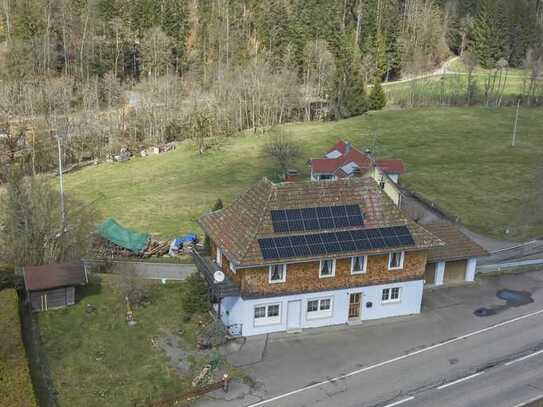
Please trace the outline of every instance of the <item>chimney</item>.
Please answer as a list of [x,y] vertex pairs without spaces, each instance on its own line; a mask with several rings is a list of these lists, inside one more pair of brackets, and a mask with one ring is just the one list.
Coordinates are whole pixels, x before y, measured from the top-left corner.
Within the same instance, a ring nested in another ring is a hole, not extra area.
[[295,182],[299,180],[299,175],[297,170],[293,169],[288,169],[285,178],[286,183],[287,182]]
[[349,140],[347,143],[346,141],[345,150],[345,154],[349,153],[351,151],[352,147],[352,144]]

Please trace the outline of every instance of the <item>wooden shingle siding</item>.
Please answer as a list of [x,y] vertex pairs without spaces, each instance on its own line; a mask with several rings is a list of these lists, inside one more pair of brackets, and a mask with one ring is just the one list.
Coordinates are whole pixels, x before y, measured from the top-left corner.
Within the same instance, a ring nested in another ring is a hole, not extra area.
[[351,275],[351,258],[345,258],[337,259],[335,277],[319,278],[319,261],[288,264],[286,282],[269,284],[269,275],[267,267],[242,269],[237,273],[241,278],[241,292],[246,295],[257,294],[282,294],[336,289],[357,286],[391,283],[395,281],[403,281],[423,278],[425,271],[427,252],[423,251],[406,252],[403,269],[388,271],[388,255],[377,255],[368,257],[366,273]]

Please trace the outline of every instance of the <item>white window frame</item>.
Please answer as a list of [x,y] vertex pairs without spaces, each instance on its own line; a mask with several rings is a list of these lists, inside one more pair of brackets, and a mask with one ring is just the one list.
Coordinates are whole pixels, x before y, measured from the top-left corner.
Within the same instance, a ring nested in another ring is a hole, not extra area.
[[216,262],[218,266],[222,267],[222,256],[223,254],[221,249],[217,245],[216,250]]
[[[336,176],[333,174],[323,173],[319,173],[316,177],[317,180],[320,181],[332,181],[336,180]],[[320,178],[322,177],[330,177],[328,178]]]
[[[393,303],[397,303],[401,302],[401,287],[387,287],[389,288],[385,288],[382,290],[381,299],[381,303],[384,304]],[[393,295],[394,290],[397,290],[397,298],[392,298],[392,293]],[[387,299],[383,299],[383,295],[386,290],[387,292]]]
[[[321,259],[319,262],[319,278],[328,278],[335,277],[336,271],[336,259]],[[323,261],[331,261],[332,263],[332,274],[328,275],[322,275],[321,270],[322,272],[322,267]]]
[[[287,272],[287,264],[276,264],[272,265],[269,265],[269,283],[271,284],[282,283],[286,282]],[[282,266],[283,270],[282,280],[272,280],[272,271],[274,266]]]
[[[306,319],[308,320],[319,319],[330,318],[333,316],[334,298],[332,297],[320,297],[318,298],[311,298],[306,301],[306,308],[305,306],[306,314]],[[308,304],[312,301],[317,301],[317,310],[313,311],[308,311]],[[330,305],[330,309],[321,310],[322,301],[326,301],[324,300],[329,300]]]
[[[367,264],[368,256],[364,255],[365,256],[355,256],[351,257],[351,274],[354,275],[361,274],[365,274],[367,271]],[[362,270],[358,270],[356,271],[354,270],[355,258],[357,257],[364,257],[363,266]]]
[[[253,311],[253,319],[255,327],[263,326],[281,324],[281,303],[267,303],[265,304],[259,304],[254,306]],[[257,308],[265,308],[265,316],[261,318],[255,318],[255,312]],[[277,305],[278,309],[278,315],[270,317],[269,314],[269,308]]]
[[[388,264],[388,270],[398,270],[403,269],[404,266],[405,252],[403,251],[399,252],[393,252],[389,253]],[[392,257],[394,254],[398,254],[399,253],[400,255],[400,263],[399,267],[391,267]]]
[[231,261],[229,261],[229,267],[231,271],[235,274],[237,273],[235,272],[237,272],[235,267]]

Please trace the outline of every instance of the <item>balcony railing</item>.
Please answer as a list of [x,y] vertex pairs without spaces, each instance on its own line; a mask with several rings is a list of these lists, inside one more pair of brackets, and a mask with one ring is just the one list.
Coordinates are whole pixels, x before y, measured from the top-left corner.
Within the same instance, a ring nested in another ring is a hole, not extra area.
[[240,286],[234,282],[225,275],[225,280],[219,283],[214,280],[214,272],[221,270],[219,266],[208,256],[202,254],[194,249],[192,256],[196,266],[207,282],[211,293],[215,300],[217,301],[224,297],[235,296],[240,296]]

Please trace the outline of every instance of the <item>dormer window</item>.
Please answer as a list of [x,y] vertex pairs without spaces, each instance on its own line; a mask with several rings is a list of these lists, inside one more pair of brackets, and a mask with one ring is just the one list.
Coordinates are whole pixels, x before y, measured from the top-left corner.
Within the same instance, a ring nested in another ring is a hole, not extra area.
[[282,283],[286,281],[286,264],[276,264],[274,265],[270,265],[269,268],[269,283]]

